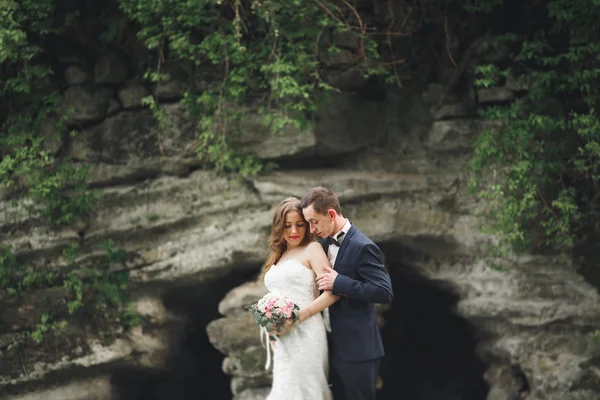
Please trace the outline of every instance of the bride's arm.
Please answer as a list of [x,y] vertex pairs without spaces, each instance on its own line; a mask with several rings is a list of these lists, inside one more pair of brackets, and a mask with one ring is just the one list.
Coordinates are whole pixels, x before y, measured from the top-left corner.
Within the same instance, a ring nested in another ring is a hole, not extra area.
[[[340,298],[337,296],[333,295],[331,291],[324,291],[321,295],[308,305],[299,311],[299,321],[301,322],[320,312],[334,303]],[[315,274],[318,275],[325,272],[325,266],[330,266],[329,261],[321,245],[317,241],[309,244],[307,249],[308,253],[308,260]]]

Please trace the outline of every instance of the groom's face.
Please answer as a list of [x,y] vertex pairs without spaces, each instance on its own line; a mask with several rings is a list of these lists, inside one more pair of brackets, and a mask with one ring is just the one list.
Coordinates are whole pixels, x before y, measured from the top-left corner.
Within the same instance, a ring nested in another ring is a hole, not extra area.
[[331,214],[332,209],[328,214],[324,215],[318,213],[314,210],[312,205],[310,205],[303,209],[303,214],[305,218],[309,223],[310,227],[310,232],[319,236],[325,238],[329,236],[333,233],[334,227],[334,218]]

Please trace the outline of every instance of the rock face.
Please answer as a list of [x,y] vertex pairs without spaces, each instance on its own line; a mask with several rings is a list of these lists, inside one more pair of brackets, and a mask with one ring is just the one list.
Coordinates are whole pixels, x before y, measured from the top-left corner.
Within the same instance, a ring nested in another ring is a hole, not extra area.
[[[533,399],[592,399],[598,397],[600,378],[587,334],[597,328],[600,306],[598,292],[579,275],[577,266],[568,258],[554,259],[538,256],[523,256],[498,271],[485,261],[487,238],[478,233],[476,214],[478,203],[465,195],[464,155],[468,155],[467,138],[472,138],[485,125],[467,116],[465,120],[433,121],[428,125],[415,123],[420,116],[412,113],[400,130],[408,129],[410,137],[397,135],[404,143],[390,143],[395,151],[381,153],[372,148],[347,162],[345,170],[275,172],[253,182],[262,200],[272,204],[287,196],[301,196],[310,186],[323,185],[331,187],[340,195],[344,212],[359,228],[387,250],[388,259],[408,261],[409,257],[396,249],[406,248],[421,255],[418,260],[410,260],[427,280],[450,286],[458,299],[449,311],[475,327],[477,342],[473,353],[485,366],[482,377],[487,387],[476,398],[498,400],[521,394]],[[232,377],[232,392],[238,399],[251,394],[255,398],[264,398],[268,376],[262,369],[264,356],[259,347],[257,331],[240,308],[258,299],[264,290],[259,284],[245,284],[233,290],[223,299],[220,311],[225,317],[214,321],[207,328],[212,344],[227,356],[222,369]],[[449,388],[420,398],[462,398],[470,392]],[[395,315],[393,306],[385,315],[386,320],[402,319],[400,311]],[[400,153],[407,141],[413,154]],[[405,329],[427,329],[418,323]],[[387,349],[393,350],[394,343],[387,340]],[[428,158],[438,162],[425,163]],[[256,368],[249,372],[248,365]]]
[[107,118],[99,124],[91,127],[77,134],[71,141],[69,155],[72,159],[92,163],[92,168],[97,169],[103,166],[109,166],[127,168],[133,173],[137,172],[142,173],[153,169],[157,172],[178,173],[187,173],[190,167],[200,165],[195,155],[197,130],[193,121],[186,118],[185,108],[177,104],[161,105],[161,111],[168,117],[171,122],[168,129],[161,129],[154,118],[148,110],[136,112],[130,111],[121,112]]
[[[11,246],[22,260],[51,269],[66,264],[61,251],[76,241],[82,249],[81,263],[93,262],[98,245],[109,238],[129,254],[124,266],[131,273],[137,310],[151,322],[152,329],[134,329],[108,344],[82,336],[66,353],[50,358],[33,348],[25,363],[17,358],[3,359],[0,380],[2,398],[28,399],[41,398],[81,399],[143,398],[135,393],[125,396],[114,379],[114,370],[125,367],[152,372],[178,364],[169,356],[181,343],[190,321],[166,306],[174,295],[182,307],[199,292],[223,284],[218,311],[198,305],[186,315],[205,314],[214,320],[206,327],[207,340],[225,357],[222,365],[212,365],[217,374],[230,376],[231,392],[236,400],[265,398],[271,378],[264,368],[264,352],[258,340],[258,332],[241,308],[264,294],[264,286],[251,282],[264,258],[274,205],[287,196],[301,197],[311,186],[327,185],[339,193],[345,216],[384,249],[391,275],[401,277],[404,263],[410,263],[426,280],[443,286],[457,297],[445,312],[473,326],[477,334],[474,353],[466,355],[483,366],[479,378],[486,386],[480,399],[499,400],[527,390],[530,399],[589,400],[600,397],[600,365],[588,348],[588,333],[596,329],[600,313],[598,293],[579,274],[574,260],[523,256],[500,272],[485,262],[487,238],[479,233],[476,213],[481,204],[465,194],[469,140],[486,126],[472,117],[475,104],[446,104],[443,110],[437,102],[434,84],[424,96],[418,91],[389,92],[385,102],[352,97],[334,98],[313,130],[282,138],[269,136],[251,119],[243,140],[265,160],[295,160],[296,170],[280,170],[244,183],[200,169],[195,155],[197,128],[178,105],[162,105],[175,121],[168,129],[160,129],[147,111],[114,109],[112,116],[106,117],[108,102],[118,94],[79,85],[85,74],[71,69],[66,99],[77,106],[72,122],[85,124],[68,146],[70,158],[91,163],[90,183],[103,189],[102,199],[88,220],[58,230],[5,201],[0,203],[0,242]],[[382,314],[389,356],[382,368],[385,398],[396,398],[409,391],[393,392],[396,338],[395,326],[405,318],[400,306],[412,300],[397,290],[397,302]],[[128,71],[115,65],[114,55],[93,67],[96,84],[123,84]],[[450,389],[453,377],[442,379],[444,392],[417,398],[464,398],[467,386]],[[2,352],[21,328],[0,321]],[[171,398],[181,382],[176,379],[154,391],[152,398]],[[405,329],[424,334],[432,330],[418,317]],[[330,168],[303,168],[326,158]],[[423,386],[435,387],[439,382],[425,376]],[[237,276],[238,282],[224,284],[226,276]],[[206,383],[218,376],[201,374]],[[412,369],[427,371],[425,363]],[[181,399],[202,396],[186,393]],[[38,293],[35,305],[44,297]]]
[[[267,390],[271,380],[270,371],[265,370],[266,353],[259,340],[259,331],[252,319],[251,315],[244,311],[243,307],[254,303],[264,295],[267,291],[263,284],[259,282],[249,282],[229,292],[219,305],[219,311],[224,317],[210,323],[207,327],[207,331],[210,343],[227,356],[224,360],[222,367],[224,372],[231,377],[231,392],[236,400],[245,398],[251,393],[258,391],[262,392]],[[260,393],[256,393],[257,398]]]
[[103,84],[110,84],[121,83],[125,81],[127,77],[127,65],[124,59],[120,55],[115,52],[108,52],[100,57],[94,67],[94,75],[96,83]]
[[348,95],[337,95],[332,97],[327,106],[323,108],[318,118],[318,122],[314,128],[301,131],[289,127],[280,135],[273,135],[266,130],[258,116],[250,116],[242,121],[242,134],[238,145],[251,151],[261,158],[268,160],[272,159],[277,160],[335,156],[347,154],[382,142],[385,136],[385,110],[381,101],[375,101]]
[[[483,252],[485,239],[476,233],[474,217],[438,208],[441,202],[424,176],[385,175],[343,172],[318,176],[315,172],[307,173],[292,172],[273,174],[256,182],[256,186],[267,200],[289,195],[297,195],[310,185],[323,184],[336,188],[344,205],[344,211],[360,229],[379,243],[385,243],[387,247],[401,245],[427,255],[427,261],[416,264],[429,280],[450,283],[461,296],[454,311],[475,326],[481,337],[476,353],[489,365],[484,377],[490,387],[487,400],[507,399],[519,389],[510,366],[517,364],[527,378],[531,398],[574,399],[591,399],[598,395],[598,387],[588,381],[598,382],[592,366],[593,358],[589,352],[587,333],[595,329],[600,309],[597,291],[586,283],[569,259],[556,260],[540,257],[522,258],[505,271],[496,271],[483,261],[476,260]],[[243,315],[233,314],[229,305],[221,311],[226,317],[208,326],[209,332],[218,330],[220,325],[229,325],[235,332],[253,333],[254,343],[249,337],[239,335],[233,339],[227,334],[208,334],[219,340],[213,345],[234,360],[240,352],[251,352],[257,347],[258,333],[252,330],[252,324]],[[242,376],[224,364],[224,372],[233,376],[232,384],[246,388],[252,384],[262,391],[263,380],[256,382],[253,374],[245,371]],[[233,290],[222,302],[230,303],[232,298],[240,299],[239,306],[251,300],[249,285]],[[439,179],[434,187],[447,195],[449,186],[439,185]],[[395,319],[393,305],[385,319]],[[260,351],[252,365],[261,365]],[[365,192],[377,199],[367,200]],[[240,379],[248,381],[241,386]],[[258,297],[260,292],[250,292]]]
[[64,100],[62,105],[64,112],[68,113],[68,123],[78,124],[101,121],[105,116],[111,94],[110,90],[106,88],[98,88],[91,86],[72,86],[67,89],[63,95]]

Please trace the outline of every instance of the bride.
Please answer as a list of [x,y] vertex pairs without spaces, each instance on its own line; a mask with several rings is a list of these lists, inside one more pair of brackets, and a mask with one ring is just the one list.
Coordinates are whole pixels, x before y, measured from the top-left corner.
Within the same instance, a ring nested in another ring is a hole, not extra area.
[[261,276],[267,289],[271,292],[286,296],[300,307],[298,322],[288,324],[288,328],[277,337],[273,345],[273,381],[272,388],[267,400],[330,400],[332,396],[327,380],[328,370],[328,352],[325,320],[321,312],[339,299],[328,290],[319,295],[315,277],[324,271],[325,266],[330,266],[328,259],[321,245],[313,240],[309,233],[308,224],[302,215],[301,202],[296,198],[286,198],[278,207],[273,218],[272,229],[269,242],[271,252],[263,268]]

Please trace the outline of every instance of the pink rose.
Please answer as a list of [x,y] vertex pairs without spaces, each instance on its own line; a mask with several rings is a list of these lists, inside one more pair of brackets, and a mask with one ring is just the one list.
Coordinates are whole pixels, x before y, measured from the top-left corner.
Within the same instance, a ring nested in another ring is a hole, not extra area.
[[282,313],[286,318],[290,318],[291,316],[291,311],[292,311],[291,307],[288,306],[281,309]]

